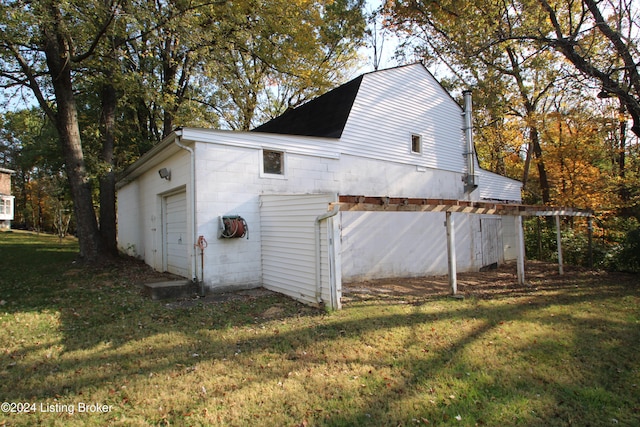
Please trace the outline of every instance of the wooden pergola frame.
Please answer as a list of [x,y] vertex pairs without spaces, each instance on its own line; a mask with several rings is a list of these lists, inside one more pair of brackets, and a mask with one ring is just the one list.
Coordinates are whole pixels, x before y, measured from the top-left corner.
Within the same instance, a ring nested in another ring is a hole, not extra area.
[[525,257],[524,236],[522,224],[522,217],[543,216],[555,216],[557,239],[559,274],[563,274],[563,266],[561,242],[560,221],[560,216],[581,217],[586,217],[588,222],[589,241],[591,241],[593,211],[589,210],[566,207],[504,203],[465,201],[445,199],[411,198],[368,196],[340,195],[338,201],[330,204],[329,210],[337,209],[341,211],[394,212],[444,212],[446,216],[448,267],[449,284],[453,295],[457,295],[457,280],[454,221],[451,213],[460,213],[511,216],[515,217],[515,226],[517,234],[517,276],[519,284],[524,285],[525,281],[524,263]]

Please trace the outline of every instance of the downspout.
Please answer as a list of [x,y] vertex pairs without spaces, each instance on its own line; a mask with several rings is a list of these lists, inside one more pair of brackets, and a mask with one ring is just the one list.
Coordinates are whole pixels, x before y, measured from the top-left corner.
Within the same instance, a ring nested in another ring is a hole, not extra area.
[[465,143],[465,151],[464,155],[466,156],[467,164],[467,174],[464,180],[465,184],[464,189],[465,193],[470,193],[478,187],[475,177],[475,162],[473,135],[472,110],[472,90],[466,90],[463,92],[464,100],[464,121]]
[[[191,191],[192,213],[192,220],[191,224],[193,240],[193,251],[191,255],[191,261],[192,280],[194,283],[198,283],[197,270],[197,260],[195,254],[195,245],[197,240],[196,201],[196,184],[195,161],[195,151],[190,147],[183,145],[180,140],[181,136],[176,133],[175,143],[178,147],[189,152],[190,154],[190,179]],[[203,286],[203,277],[200,285]],[[201,292],[202,294],[203,289],[202,287]]]
[[340,212],[340,205],[334,205],[332,210],[324,213],[315,218],[316,232],[316,242],[315,252],[316,260],[315,264],[316,282],[316,300],[318,304],[322,303],[321,292],[321,230],[320,232],[321,226],[320,225],[322,221],[335,216]]

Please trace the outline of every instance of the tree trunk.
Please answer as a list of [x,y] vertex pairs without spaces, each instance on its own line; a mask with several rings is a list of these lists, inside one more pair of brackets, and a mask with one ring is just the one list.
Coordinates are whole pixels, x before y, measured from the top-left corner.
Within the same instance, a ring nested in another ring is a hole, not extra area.
[[550,188],[545,166],[543,159],[543,155],[540,143],[539,133],[537,127],[533,126],[530,129],[530,136],[531,144],[536,161],[540,183],[541,195],[543,204],[546,204],[550,202]]
[[108,83],[103,86],[102,93],[102,109],[103,143],[101,159],[106,169],[100,179],[100,232],[105,245],[105,249],[113,255],[117,255],[116,220],[116,207],[114,157],[114,137],[116,105],[117,101],[116,90],[112,84]]
[[58,10],[51,6],[52,18],[51,28],[47,26],[43,32],[45,40],[45,53],[50,77],[51,75],[57,108],[54,119],[62,147],[65,161],[65,169],[69,181],[74,207],[81,259],[88,262],[98,262],[103,254],[103,246],[94,210],[90,183],[85,164],[82,148],[77,112],[77,107],[73,91],[71,72],[71,61],[68,41],[65,37],[61,28],[62,24],[62,18]]

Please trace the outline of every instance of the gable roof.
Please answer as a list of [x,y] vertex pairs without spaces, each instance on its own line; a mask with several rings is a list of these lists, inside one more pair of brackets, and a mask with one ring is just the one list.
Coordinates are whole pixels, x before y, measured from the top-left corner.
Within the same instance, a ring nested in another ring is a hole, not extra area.
[[363,78],[362,75],[294,109],[290,110],[279,116],[257,127],[251,131],[283,134],[335,138],[340,138],[345,126]]

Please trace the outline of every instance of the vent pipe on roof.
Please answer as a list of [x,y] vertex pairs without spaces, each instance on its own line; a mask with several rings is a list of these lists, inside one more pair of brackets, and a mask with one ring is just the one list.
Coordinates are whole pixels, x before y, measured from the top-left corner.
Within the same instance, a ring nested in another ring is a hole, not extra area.
[[478,180],[475,174],[475,155],[473,137],[472,114],[472,94],[471,90],[466,90],[463,92],[464,100],[464,121],[465,143],[465,151],[464,155],[466,156],[467,164],[467,173],[464,179],[465,185],[464,189],[465,193],[470,193],[478,187]]

